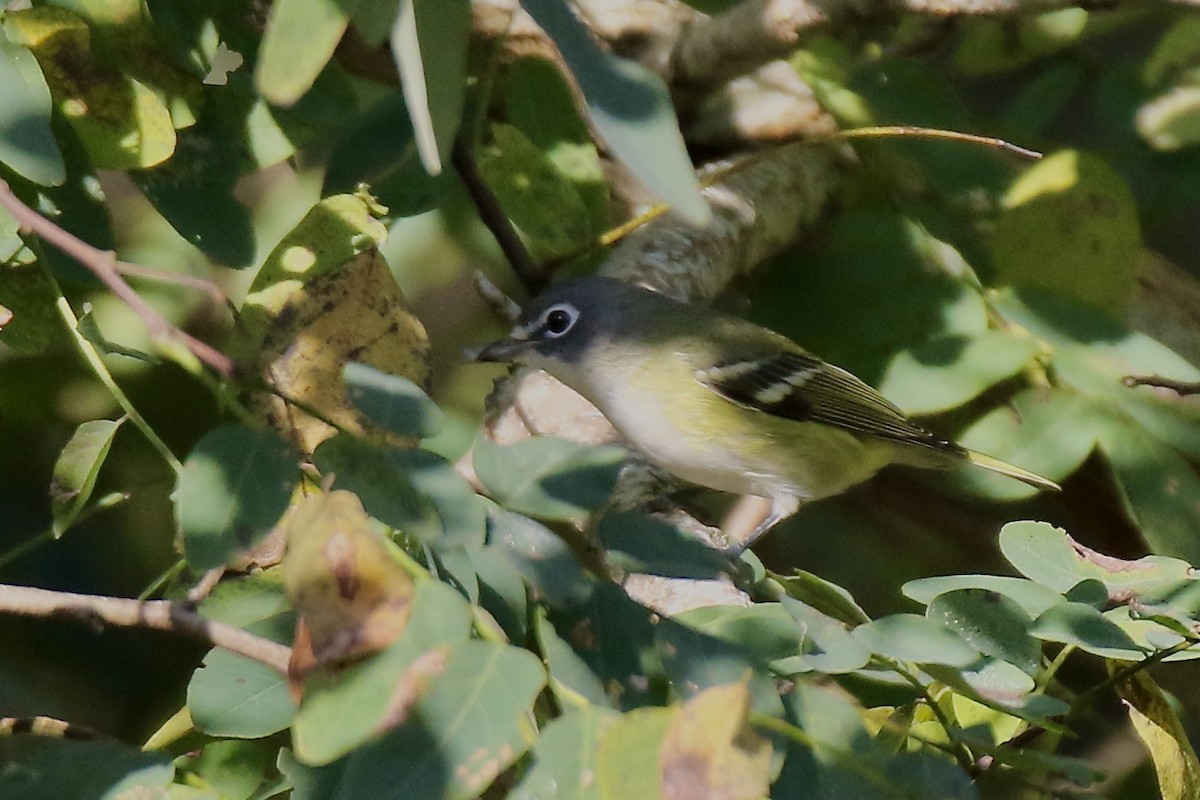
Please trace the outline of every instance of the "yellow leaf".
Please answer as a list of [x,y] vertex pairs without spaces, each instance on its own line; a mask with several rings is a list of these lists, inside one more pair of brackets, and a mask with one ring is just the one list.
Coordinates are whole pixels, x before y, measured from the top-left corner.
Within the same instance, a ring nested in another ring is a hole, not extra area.
[[365,513],[357,496],[342,490],[308,497],[290,510],[282,523],[288,546],[282,565],[286,594],[306,627],[315,667],[348,661],[380,651],[401,634],[409,615],[414,584],[411,576],[396,558],[393,545]]
[[[1149,752],[1156,770],[1162,800],[1194,800],[1200,796],[1200,762],[1178,717],[1172,709],[1161,689],[1145,671],[1139,671],[1116,686],[1117,692],[1127,706],[1133,726]],[[1107,662],[1110,674],[1125,665],[1111,660]]]
[[770,742],[748,726],[746,717],[749,709],[750,695],[746,684],[738,683],[706,689],[684,703],[668,729],[660,755],[663,800],[754,800],[768,795],[772,749]]
[[268,398],[264,409],[269,421],[291,438],[303,452],[310,453],[335,430],[303,409],[311,409],[343,428],[389,444],[409,444],[371,425],[350,400],[340,374],[348,362],[360,362],[426,387],[429,377],[429,341],[422,323],[413,315],[387,264],[376,248],[387,234],[365,198],[341,194],[321,201],[274,250],[254,280],[242,312],[247,335],[238,349],[241,361],[263,374],[265,380],[293,405],[278,397]]

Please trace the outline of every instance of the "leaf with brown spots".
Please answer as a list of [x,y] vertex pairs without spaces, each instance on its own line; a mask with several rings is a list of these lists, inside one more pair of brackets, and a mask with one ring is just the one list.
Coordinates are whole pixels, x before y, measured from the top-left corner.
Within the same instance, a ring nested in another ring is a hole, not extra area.
[[403,631],[409,615],[414,582],[393,554],[394,546],[367,516],[357,496],[343,490],[309,497],[290,510],[282,524],[288,544],[282,566],[287,594],[297,612],[310,642],[312,661],[310,666],[299,660],[306,648],[297,647],[293,667],[303,674],[313,668],[353,660],[386,648]]
[[659,759],[662,775],[662,795],[665,800],[753,800],[767,796],[771,779],[770,768],[772,749],[770,742],[749,727],[746,720],[751,694],[744,683],[707,688],[684,703],[668,728]]
[[412,443],[369,421],[351,401],[341,374],[347,363],[360,362],[387,374],[400,376],[426,389],[429,378],[429,341],[422,323],[414,316],[377,247],[386,239],[386,228],[373,216],[378,210],[367,198],[354,195],[337,195],[321,201],[273,251],[254,280],[243,309],[244,335],[238,343],[238,361],[259,374],[279,395],[269,397],[259,406],[270,422],[308,454],[336,431],[308,410],[342,428],[391,445]]

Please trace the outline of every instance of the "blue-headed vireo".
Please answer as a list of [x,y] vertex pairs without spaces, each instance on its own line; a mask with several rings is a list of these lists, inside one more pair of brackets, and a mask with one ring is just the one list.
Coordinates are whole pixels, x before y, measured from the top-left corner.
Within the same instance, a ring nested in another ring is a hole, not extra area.
[[750,322],[709,309],[677,302],[661,294],[608,278],[593,277],[561,283],[528,303],[508,338],[485,345],[471,353],[475,361],[515,362],[543,369],[591,401],[631,445],[666,472],[701,486],[770,499],[770,513],[735,550],[743,550],[805,502],[840,493],[893,463],[937,468],[967,462],[1044,489],[1059,489],[1052,481],[941,438],[917,426],[873,388],[848,372],[821,360],[782,335]]

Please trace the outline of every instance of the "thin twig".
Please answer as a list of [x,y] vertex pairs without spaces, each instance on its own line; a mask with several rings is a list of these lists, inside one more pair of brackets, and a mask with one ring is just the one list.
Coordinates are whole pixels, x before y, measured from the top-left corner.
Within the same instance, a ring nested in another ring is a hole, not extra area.
[[231,311],[236,312],[236,307],[232,301],[216,283],[200,277],[183,273],[179,273],[118,260],[113,263],[118,273],[125,276],[158,283],[180,286],[204,293],[214,302],[223,306]]
[[210,620],[176,603],[161,600],[144,602],[133,599],[67,593],[22,586],[0,584],[0,612],[35,617],[67,616],[86,621],[96,621],[115,626],[145,628],[183,634],[256,661],[285,674],[290,656],[290,647],[228,625]]
[[510,297],[484,273],[477,270],[474,275],[474,282],[477,292],[488,305],[495,315],[502,319],[508,324],[513,324],[519,319],[522,307]]
[[888,138],[897,137],[910,138],[941,139],[978,144],[1006,151],[1031,160],[1039,160],[1044,157],[1041,152],[1020,146],[999,138],[948,130],[905,125],[877,126],[848,129],[821,136],[810,137],[810,142],[831,141],[854,138]]
[[105,387],[133,424],[177,475],[182,474],[183,464],[142,416],[116,382],[96,347],[78,331],[79,321],[69,303],[59,288],[47,269],[45,274],[49,277],[57,294],[56,307],[78,349],[97,378]]
[[478,171],[477,165],[468,145],[460,138],[453,147],[452,162],[476,206],[479,216],[493,235],[518,278],[532,296],[538,293],[547,285],[547,276],[531,256],[499,202]]
[[91,272],[115,295],[125,303],[143,321],[154,340],[173,339],[179,342],[201,362],[223,375],[230,375],[233,370],[233,362],[227,356],[183,331],[160,316],[121,276],[114,253],[101,250],[85,242],[33,210],[18,198],[6,181],[0,178],[0,205],[16,219],[21,231],[32,233],[74,259]]
[[1187,396],[1200,394],[1200,382],[1187,382],[1155,375],[1139,376],[1130,375],[1123,378],[1122,383],[1127,387],[1147,386],[1171,389],[1181,396]]

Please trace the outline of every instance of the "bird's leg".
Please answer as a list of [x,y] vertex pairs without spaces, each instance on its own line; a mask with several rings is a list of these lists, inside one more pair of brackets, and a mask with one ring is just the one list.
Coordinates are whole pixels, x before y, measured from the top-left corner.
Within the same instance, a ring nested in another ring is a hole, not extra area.
[[771,505],[768,513],[749,534],[734,544],[724,548],[722,552],[730,557],[735,558],[739,556],[781,521],[794,514],[798,509],[800,505],[799,499],[792,496],[771,497]]

